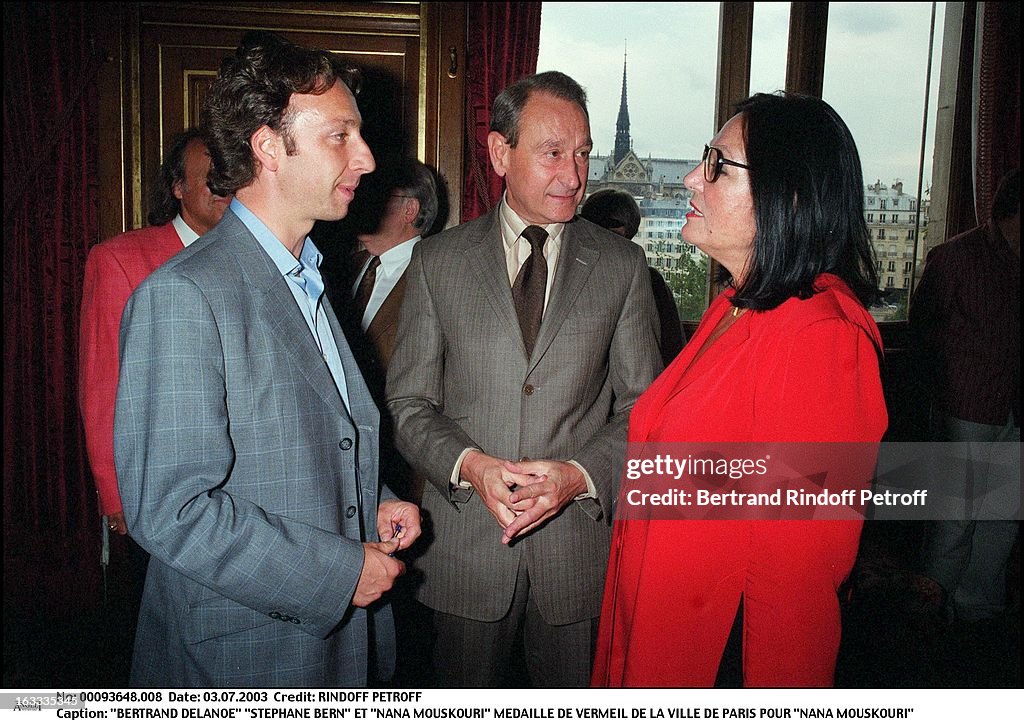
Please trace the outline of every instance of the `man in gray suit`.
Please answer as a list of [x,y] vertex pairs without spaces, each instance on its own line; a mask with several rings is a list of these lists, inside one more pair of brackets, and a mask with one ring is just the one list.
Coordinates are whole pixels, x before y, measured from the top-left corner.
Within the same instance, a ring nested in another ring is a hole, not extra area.
[[643,250],[574,215],[585,189],[591,141],[585,93],[575,80],[551,71],[520,80],[495,98],[488,145],[492,166],[507,181],[503,202],[490,214],[418,243],[413,254],[395,352],[389,367],[387,395],[401,453],[428,479],[422,502],[432,521],[434,540],[420,560],[425,580],[417,597],[436,612],[435,672],[444,686],[508,686],[517,634],[523,634],[528,675],[536,686],[584,686],[588,681],[610,538],[610,518],[623,464],[629,410],[660,369],[656,314]]
[[361,175],[373,171],[375,162],[360,134],[361,120],[352,91],[353,73],[336,66],[327,52],[301,48],[267,33],[254,33],[224,62],[203,109],[210,137],[210,187],[236,196],[219,225],[142,282],[127,304],[121,327],[121,371],[115,420],[116,465],[129,533],[152,555],[138,623],[131,684],[150,687],[364,685],[370,673],[386,679],[394,655],[393,621],[387,608],[376,603],[405,568],[392,554],[412,543],[419,534],[418,508],[397,498],[378,483],[378,415],[323,291],[318,265],[321,256],[307,235],[316,219],[337,220],[346,214]]

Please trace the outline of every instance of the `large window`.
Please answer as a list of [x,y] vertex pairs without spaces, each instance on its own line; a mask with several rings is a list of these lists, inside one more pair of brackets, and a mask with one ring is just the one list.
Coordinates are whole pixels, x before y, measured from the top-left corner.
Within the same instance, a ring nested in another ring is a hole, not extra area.
[[785,89],[787,50],[790,16],[790,3],[782,2],[755,2],[754,7],[751,46],[750,92],[773,92]]
[[[823,77],[821,94],[849,124],[861,154],[871,239],[891,241],[894,233],[878,226],[888,221],[884,213],[875,223],[875,210],[908,209],[915,212],[899,219],[923,232],[900,233],[900,256],[921,260],[927,228],[933,139],[935,107],[944,4],[936,4],[932,29],[933,3],[828,3],[827,24],[814,18],[814,8],[788,3],[547,3],[543,6],[538,70],[560,69],[575,78],[588,90],[594,149],[587,192],[614,186],[633,193],[645,217],[677,218],[671,238],[678,239],[690,193],[682,185],[682,176],[697,163],[703,144],[715,133],[716,86],[722,86],[728,103],[740,99],[739,91],[769,92],[782,88],[788,78],[795,83]],[[647,253],[650,266],[675,269],[665,273],[684,320],[694,320],[706,309],[708,260],[701,252],[688,252],[678,243]],[[879,320],[896,320],[905,310],[909,285],[880,278],[886,301],[871,310]],[[741,67],[738,87],[735,61],[749,44],[750,70]],[[803,38],[789,38],[791,14],[796,27],[804,27]],[[815,51],[815,38],[826,37],[824,56]],[[796,56],[802,64],[795,74],[785,64]],[[629,139],[616,156],[616,134]],[[748,39],[743,21],[744,12],[752,30]]]
[[[833,3],[829,4],[825,67],[822,97],[836,109],[851,129],[860,153],[868,196],[881,209],[908,209],[916,211],[908,215],[893,213],[889,220],[893,225],[903,220],[923,230],[927,227],[935,121],[944,2],[935,7],[935,29],[931,39],[932,3]],[[901,284],[871,311],[878,321],[905,319],[910,284]],[[916,233],[900,234],[905,243],[898,251],[907,257],[923,259],[924,248],[918,245]],[[888,240],[897,235],[880,228],[876,238]],[[887,223],[884,212],[878,222]]]
[[[697,320],[706,308],[708,261],[705,255],[678,242],[689,198],[682,179],[698,162],[704,145],[714,134],[715,95],[718,54],[719,3],[545,3],[543,7],[538,71],[559,70],[571,75],[587,90],[594,150],[591,160],[588,194],[608,186],[627,191],[638,201],[643,217],[641,228],[658,228],[657,238],[674,241],[647,246],[648,264],[659,269],[673,292],[683,320]],[[627,131],[628,142],[615,147],[618,131]],[[629,127],[618,123],[624,100]]]

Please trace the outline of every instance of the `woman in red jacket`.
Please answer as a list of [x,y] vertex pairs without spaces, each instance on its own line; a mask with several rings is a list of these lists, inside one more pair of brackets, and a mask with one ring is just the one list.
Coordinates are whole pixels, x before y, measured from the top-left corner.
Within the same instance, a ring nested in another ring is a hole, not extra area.
[[[888,422],[879,375],[880,335],[865,307],[877,289],[870,244],[863,216],[863,181],[857,149],[846,125],[826,102],[805,96],[757,94],[746,100],[705,150],[703,163],[684,179],[693,194],[682,236],[720,263],[730,286],[709,306],[693,339],[633,407],[629,432],[631,444],[670,442],[879,442]],[[637,520],[616,520],[593,676],[595,686],[713,686],[722,654],[742,599],[743,676],[745,686],[831,686],[841,631],[837,589],[852,569],[859,543],[861,521]]]

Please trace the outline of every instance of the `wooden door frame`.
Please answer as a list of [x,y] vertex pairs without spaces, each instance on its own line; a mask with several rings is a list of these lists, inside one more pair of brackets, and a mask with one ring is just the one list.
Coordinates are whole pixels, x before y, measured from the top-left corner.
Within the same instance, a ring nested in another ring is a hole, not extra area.
[[245,29],[262,27],[310,32],[343,32],[364,35],[401,35],[418,40],[417,98],[407,106],[413,109],[414,143],[410,149],[420,160],[436,168],[449,185],[451,212],[449,224],[460,217],[463,144],[463,133],[465,18],[464,3],[393,3],[373,2],[351,3],[276,3],[254,16],[251,8],[210,2],[188,4],[188,23],[180,21],[183,5],[176,3],[144,3],[106,2],[94,6],[102,15],[97,38],[107,59],[98,76],[99,108],[99,156],[98,160],[99,240],[145,224],[144,171],[152,176],[154,159],[145,160],[142,109],[142,45],[144,31],[154,24]]

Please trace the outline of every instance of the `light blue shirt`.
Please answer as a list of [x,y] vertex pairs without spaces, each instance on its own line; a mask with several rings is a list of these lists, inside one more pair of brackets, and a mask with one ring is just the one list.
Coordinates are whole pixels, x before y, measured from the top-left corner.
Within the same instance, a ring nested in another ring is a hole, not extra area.
[[311,239],[306,237],[298,260],[291,254],[280,240],[248,209],[235,197],[229,207],[256,238],[286,280],[298,307],[329,370],[345,406],[350,411],[346,379],[337,344],[325,312],[323,301],[324,284],[318,268],[323,257]]

